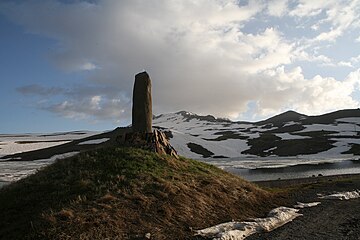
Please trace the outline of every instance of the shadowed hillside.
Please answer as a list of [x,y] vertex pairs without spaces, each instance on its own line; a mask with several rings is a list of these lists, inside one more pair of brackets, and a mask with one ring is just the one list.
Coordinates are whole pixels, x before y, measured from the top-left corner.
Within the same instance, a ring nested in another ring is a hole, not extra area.
[[142,239],[149,232],[152,239],[186,239],[192,236],[192,229],[199,229],[233,219],[242,220],[246,218],[264,215],[273,207],[271,194],[242,179],[207,164],[183,158],[177,159],[131,148],[105,148],[79,154],[74,157],[58,161],[33,175],[0,190],[0,239],[116,239]]
[[263,121],[258,122],[255,124],[260,125],[271,124],[274,126],[280,126],[287,122],[296,121],[300,121],[307,118],[307,116],[303,114],[298,113],[294,111],[288,111],[267,119]]

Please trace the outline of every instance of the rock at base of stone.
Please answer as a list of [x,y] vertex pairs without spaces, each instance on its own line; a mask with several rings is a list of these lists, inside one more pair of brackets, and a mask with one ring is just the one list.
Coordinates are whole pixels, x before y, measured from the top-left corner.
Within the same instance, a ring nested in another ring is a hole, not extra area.
[[123,144],[124,146],[133,147],[137,147],[142,149],[147,150],[161,154],[169,155],[174,157],[178,159],[179,157],[176,151],[171,145],[167,139],[164,133],[161,132],[157,130],[155,130],[151,133],[145,133],[135,132],[127,133],[124,140]]

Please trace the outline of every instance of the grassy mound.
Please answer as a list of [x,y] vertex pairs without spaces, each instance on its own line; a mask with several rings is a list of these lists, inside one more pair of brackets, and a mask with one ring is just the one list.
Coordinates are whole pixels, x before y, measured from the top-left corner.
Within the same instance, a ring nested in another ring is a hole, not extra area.
[[272,195],[250,183],[210,165],[184,158],[176,159],[133,148],[106,148],[83,153],[71,158],[58,161],[33,175],[0,190],[0,239],[143,239],[146,233],[150,233],[152,239],[189,239],[192,235],[191,229],[199,229],[233,219],[240,220],[265,214],[273,207],[271,203]]

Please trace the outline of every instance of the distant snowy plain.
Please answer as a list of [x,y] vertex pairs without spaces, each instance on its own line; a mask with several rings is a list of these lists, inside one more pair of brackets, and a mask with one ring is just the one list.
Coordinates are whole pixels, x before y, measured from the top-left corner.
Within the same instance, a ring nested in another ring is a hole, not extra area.
[[[82,132],[77,132],[54,133],[48,134],[0,134],[0,157],[3,157],[12,154],[31,151],[55,146],[71,142],[71,141],[88,137],[98,134],[100,132]],[[68,153],[58,154],[47,159],[43,159],[34,161],[19,161],[22,159],[0,159],[0,187],[9,182],[17,181],[18,180],[36,172],[37,170],[54,162],[55,160],[70,157],[75,155],[79,152],[66,152]]]
[[[301,120],[294,120],[283,122],[281,128],[291,128],[296,127],[301,130],[287,132],[282,130],[279,126],[269,123],[260,124],[243,122],[232,122],[228,120],[199,116],[194,113],[182,112],[160,115],[153,120],[153,125],[168,133],[172,145],[180,155],[209,163],[231,172],[241,175],[250,180],[261,180],[283,178],[306,177],[319,174],[326,175],[353,173],[360,173],[360,166],[357,155],[345,154],[355,144],[360,144],[360,137],[358,133],[360,129],[360,117],[354,117],[340,118],[329,124],[301,124]],[[50,158],[33,161],[22,161],[16,158],[4,159],[7,155],[51,147],[93,136],[90,140],[85,140],[78,145],[95,144],[102,144],[110,139],[102,137],[96,138],[97,132],[78,131],[71,132],[44,134],[0,134],[0,158],[4,157],[0,161],[0,186],[5,182],[15,181],[37,171],[36,170],[59,159],[74,155],[78,152],[66,152],[55,155]],[[294,156],[281,157],[275,154],[277,147],[269,147],[261,152],[267,156],[245,153],[252,147],[251,142],[260,138],[265,134],[270,133],[280,141],[307,141],[311,135],[318,132],[327,132],[332,143],[331,148],[325,151],[321,151],[314,154],[301,154]],[[340,166],[341,170],[334,170],[334,166]],[[290,175],[283,174],[290,171]],[[320,169],[318,171],[307,171],[312,170]]]

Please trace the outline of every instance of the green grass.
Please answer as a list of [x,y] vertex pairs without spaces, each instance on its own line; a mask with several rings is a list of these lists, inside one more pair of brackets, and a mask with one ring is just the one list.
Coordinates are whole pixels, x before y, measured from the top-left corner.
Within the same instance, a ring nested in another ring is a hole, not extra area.
[[60,160],[32,175],[0,190],[0,239],[97,239],[112,238],[124,234],[132,239],[139,239],[149,232],[157,239],[178,238],[186,239],[192,237],[191,228],[202,228],[233,219],[244,219],[248,217],[256,217],[266,213],[275,204],[273,195],[238,177],[225,172],[211,165],[185,158],[178,159],[133,148],[111,147],[83,153],[71,158]]

